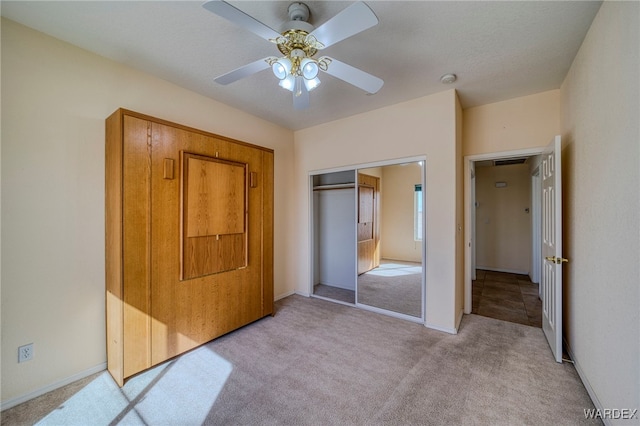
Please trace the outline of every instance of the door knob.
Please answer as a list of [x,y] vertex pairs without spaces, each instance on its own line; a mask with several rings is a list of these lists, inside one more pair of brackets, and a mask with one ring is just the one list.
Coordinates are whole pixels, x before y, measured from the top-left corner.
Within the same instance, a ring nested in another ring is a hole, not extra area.
[[561,264],[569,261],[568,259],[560,257],[550,256],[546,256],[545,259],[556,264]]

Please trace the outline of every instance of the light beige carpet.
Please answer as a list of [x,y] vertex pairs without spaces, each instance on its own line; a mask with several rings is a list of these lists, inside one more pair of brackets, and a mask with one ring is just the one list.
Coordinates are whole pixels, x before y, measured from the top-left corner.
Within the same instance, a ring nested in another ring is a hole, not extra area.
[[585,418],[583,410],[593,406],[572,365],[554,363],[541,329],[473,315],[465,316],[459,334],[452,335],[428,329],[421,325],[318,299],[292,296],[276,302],[276,314],[227,335],[132,379],[120,390],[105,373],[86,381],[65,401],[43,409],[42,404],[56,399],[48,395],[3,412],[2,424],[32,424],[39,419],[27,419],[28,412],[37,411],[48,413],[38,424],[92,425],[101,424],[193,425],[202,424],[229,425],[376,425],[381,424],[446,425],[450,424],[499,425],[553,425],[598,424]]
[[379,267],[358,276],[358,302],[367,305],[420,318],[422,314],[422,268],[420,263],[387,260],[383,259]]

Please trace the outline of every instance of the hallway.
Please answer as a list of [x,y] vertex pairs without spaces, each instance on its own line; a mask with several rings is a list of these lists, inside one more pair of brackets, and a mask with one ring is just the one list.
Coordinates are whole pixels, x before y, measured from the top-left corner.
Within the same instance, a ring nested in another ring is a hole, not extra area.
[[528,276],[515,274],[481,270],[476,270],[476,278],[473,282],[472,307],[472,313],[497,319],[541,328],[542,324],[541,301],[538,296],[538,285],[531,282]]

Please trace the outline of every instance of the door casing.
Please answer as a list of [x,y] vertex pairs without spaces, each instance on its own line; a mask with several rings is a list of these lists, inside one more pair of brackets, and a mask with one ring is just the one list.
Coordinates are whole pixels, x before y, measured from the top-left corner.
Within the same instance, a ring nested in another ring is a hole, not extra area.
[[514,158],[539,155],[543,153],[545,147],[527,149],[472,155],[464,157],[464,213],[465,233],[464,280],[464,313],[470,314],[472,310],[472,281],[475,275],[475,237],[474,232],[475,226],[472,222],[475,218],[473,206],[474,201],[472,192],[473,184],[472,180],[473,178],[474,162],[479,161]]

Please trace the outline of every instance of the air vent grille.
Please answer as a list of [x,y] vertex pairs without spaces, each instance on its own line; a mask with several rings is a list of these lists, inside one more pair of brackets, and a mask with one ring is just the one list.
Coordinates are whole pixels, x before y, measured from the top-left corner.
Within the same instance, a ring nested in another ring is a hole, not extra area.
[[509,165],[522,164],[526,163],[527,159],[526,157],[524,158],[514,158],[508,159],[494,160],[494,166],[500,166]]

